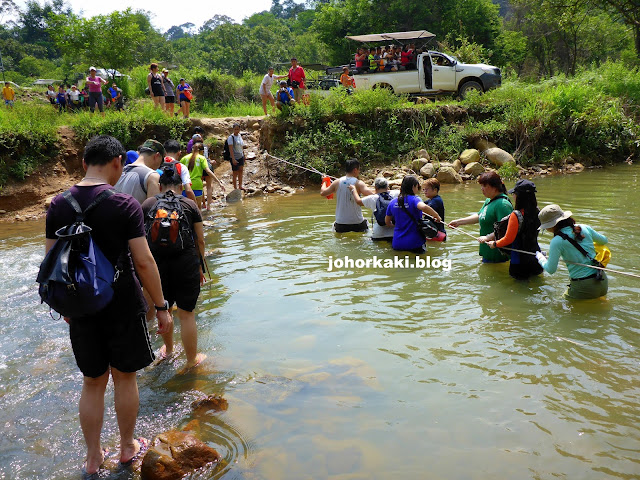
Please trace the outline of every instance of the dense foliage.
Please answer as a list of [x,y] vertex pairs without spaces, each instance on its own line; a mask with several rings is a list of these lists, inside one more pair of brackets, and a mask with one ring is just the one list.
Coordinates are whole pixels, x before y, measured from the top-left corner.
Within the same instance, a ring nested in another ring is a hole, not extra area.
[[463,102],[414,105],[407,100],[382,90],[367,90],[346,95],[344,91],[336,90],[327,98],[315,97],[307,107],[297,107],[271,120],[274,132],[283,132],[273,140],[274,152],[283,157],[328,173],[336,174],[340,172],[345,159],[355,155],[366,165],[386,165],[417,149],[426,148],[434,161],[452,161],[476,139],[484,138],[513,153],[519,165],[529,165],[539,163],[561,165],[570,158],[588,165],[600,164],[623,160],[628,157],[637,158],[640,153],[640,126],[637,121],[640,110],[640,73],[638,69],[628,70],[618,63],[607,63],[598,69],[584,72],[571,79],[559,76],[537,84],[527,84],[517,80],[507,82],[503,87],[481,96],[473,95]]

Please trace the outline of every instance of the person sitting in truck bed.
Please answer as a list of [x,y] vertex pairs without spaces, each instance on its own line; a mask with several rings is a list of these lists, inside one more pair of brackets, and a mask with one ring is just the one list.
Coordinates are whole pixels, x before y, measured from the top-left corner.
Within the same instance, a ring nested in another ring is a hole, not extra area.
[[417,67],[417,53],[416,48],[414,43],[410,44],[408,51],[409,53],[409,63],[407,67],[407,69],[411,70],[415,70]]
[[375,50],[376,49],[372,48],[369,53],[368,58],[369,70],[370,74],[378,71],[378,63],[376,59],[375,58]]
[[385,62],[385,72],[394,71],[398,71],[395,58],[395,52],[393,47],[391,47],[387,49],[383,55]]
[[410,62],[411,54],[409,51],[408,47],[405,43],[402,48],[401,53],[401,65],[403,69],[408,70]]
[[355,57],[355,73],[360,73],[362,70],[366,57],[364,54],[364,50],[363,48],[359,48],[356,53],[354,59]]

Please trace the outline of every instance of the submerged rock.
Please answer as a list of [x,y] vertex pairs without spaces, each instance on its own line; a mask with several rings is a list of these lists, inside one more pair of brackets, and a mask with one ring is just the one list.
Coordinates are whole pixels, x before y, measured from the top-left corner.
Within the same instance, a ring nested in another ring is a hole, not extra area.
[[227,193],[226,199],[227,203],[233,203],[242,200],[242,190],[238,189],[233,189],[228,195]]
[[205,444],[189,433],[171,430],[158,435],[145,455],[141,466],[141,480],[178,480],[195,470],[220,461],[221,457],[217,451]]
[[200,409],[204,409],[218,411],[226,411],[228,407],[228,403],[226,399],[219,395],[211,395],[202,399],[192,402],[191,406],[193,410]]

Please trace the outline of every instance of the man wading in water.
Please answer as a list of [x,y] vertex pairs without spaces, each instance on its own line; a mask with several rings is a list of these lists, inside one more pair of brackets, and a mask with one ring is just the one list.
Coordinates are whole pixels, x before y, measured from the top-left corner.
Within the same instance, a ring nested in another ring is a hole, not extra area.
[[[74,318],[65,318],[70,327],[69,331],[75,359],[84,376],[79,406],[79,420],[88,450],[83,470],[83,478],[98,478],[97,473],[105,458],[100,441],[104,412],[104,396],[110,375],[113,380],[115,408],[120,435],[120,461],[123,467],[129,466],[145,452],[148,443],[144,438],[134,439],[134,431],[139,404],[139,399],[136,372],[152,363],[154,356],[150,344],[145,316],[145,304],[133,266],[156,308],[159,335],[172,329],[172,320],[163,294],[159,273],[145,237],[143,214],[140,203],[127,194],[115,193],[98,204],[84,221],[92,230],[92,238],[110,262],[121,271],[114,285],[114,297],[106,307],[95,314]],[[119,141],[109,136],[100,136],[91,140],[84,149],[83,161],[87,176],[69,190],[82,210],[86,209],[101,192],[111,189],[122,174],[126,153]],[[57,242],[56,230],[75,222],[74,210],[61,194],[52,200],[46,219],[46,252]]]
[[363,181],[358,179],[360,165],[358,159],[351,159],[346,162],[345,170],[346,175],[332,182],[330,186],[322,185],[320,195],[327,197],[336,192],[336,219],[334,225],[334,229],[336,233],[351,232],[364,232],[368,230],[367,221],[364,219],[361,208],[356,202],[349,188],[352,184],[360,196],[366,196],[375,194],[376,192],[368,188]]

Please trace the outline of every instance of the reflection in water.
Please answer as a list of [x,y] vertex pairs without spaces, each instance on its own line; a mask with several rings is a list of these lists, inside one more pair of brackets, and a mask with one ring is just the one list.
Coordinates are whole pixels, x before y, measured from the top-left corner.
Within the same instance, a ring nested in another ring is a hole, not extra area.
[[[451,270],[350,268],[328,272],[328,258],[393,259],[395,252],[361,234],[335,235],[330,232],[334,205],[314,193],[252,199],[206,215],[205,229],[209,264],[214,281],[203,289],[198,310],[199,346],[209,357],[201,367],[183,375],[176,375],[185,358],[174,358],[139,374],[141,405],[136,434],[151,437],[167,429],[188,427],[223,455],[225,464],[192,476],[199,479],[402,478],[638,478],[640,470],[638,320],[640,284],[633,278],[610,275],[610,292],[604,300],[572,301],[561,298],[568,278],[564,271],[519,282],[508,276],[508,265],[481,265],[474,240],[453,230],[445,244],[429,245],[428,256],[451,261]],[[77,478],[83,449],[76,413],[80,380],[69,345],[66,323],[52,319],[38,301],[32,282],[42,255],[42,224],[15,224],[0,232],[0,287],[5,294],[0,323],[4,349],[0,349],[0,478]],[[640,247],[636,225],[640,207],[630,199],[638,184],[637,167],[626,167],[536,180],[541,206],[553,202],[572,210],[576,219],[593,225],[610,238],[614,267],[636,271]],[[477,211],[482,199],[477,185],[443,186],[442,193],[450,219]],[[191,402],[208,395],[223,395],[229,405],[228,411],[191,410]],[[109,406],[105,418],[104,444],[114,446],[118,437],[113,409]],[[464,229],[476,235],[476,225]],[[551,238],[542,236],[543,249]]]

